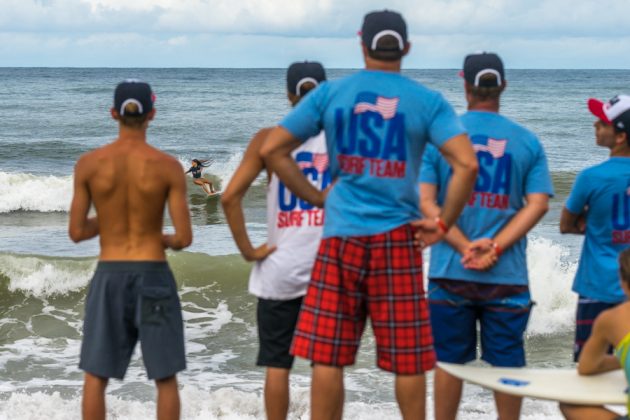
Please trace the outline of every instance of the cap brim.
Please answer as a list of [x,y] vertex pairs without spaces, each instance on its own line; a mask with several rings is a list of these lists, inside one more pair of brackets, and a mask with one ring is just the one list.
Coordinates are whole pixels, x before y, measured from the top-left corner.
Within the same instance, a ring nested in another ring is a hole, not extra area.
[[608,118],[605,113],[603,108],[605,103],[597,99],[591,98],[588,101],[588,108],[591,113],[598,118],[608,124],[613,124]]

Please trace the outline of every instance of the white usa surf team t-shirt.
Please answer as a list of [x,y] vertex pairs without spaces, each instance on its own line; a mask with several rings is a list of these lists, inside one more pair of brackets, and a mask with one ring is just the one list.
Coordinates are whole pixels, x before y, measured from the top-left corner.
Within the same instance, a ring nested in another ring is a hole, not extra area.
[[420,217],[417,179],[424,147],[428,141],[439,147],[453,137],[465,132],[456,114],[441,94],[397,73],[371,70],[363,70],[345,78],[324,83],[308,94],[280,124],[295,137],[303,141],[325,129],[332,178],[336,182],[327,197],[325,205],[326,214],[323,237],[364,236],[386,232]]
[[[324,209],[318,208],[298,198],[280,181],[276,174],[272,174],[267,193],[267,210],[268,246],[278,246],[275,251],[262,261],[256,263],[250,275],[249,292],[262,299],[289,300],[305,295],[320,241],[324,222]],[[323,132],[311,138],[291,153],[304,175],[317,188],[323,191],[330,183],[329,163],[324,134]]]

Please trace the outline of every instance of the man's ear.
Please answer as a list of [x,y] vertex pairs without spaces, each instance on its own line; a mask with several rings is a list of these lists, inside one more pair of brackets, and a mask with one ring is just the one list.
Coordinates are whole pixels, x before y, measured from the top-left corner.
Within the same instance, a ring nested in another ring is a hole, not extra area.
[[112,119],[117,120],[119,120],[120,117],[117,110],[116,109],[112,107],[110,110],[110,112]]
[[409,42],[407,42],[402,52],[402,55],[403,57],[407,55],[409,52],[411,48],[411,43]]
[[149,112],[148,117],[147,121],[148,120],[149,121],[153,120],[156,114],[156,109],[154,108]]
[[361,46],[362,52],[364,57],[369,57],[369,54],[368,49],[365,44],[361,40]]
[[630,143],[628,143],[628,133],[624,131],[622,132],[615,132],[615,142],[620,145],[625,145],[630,146]]

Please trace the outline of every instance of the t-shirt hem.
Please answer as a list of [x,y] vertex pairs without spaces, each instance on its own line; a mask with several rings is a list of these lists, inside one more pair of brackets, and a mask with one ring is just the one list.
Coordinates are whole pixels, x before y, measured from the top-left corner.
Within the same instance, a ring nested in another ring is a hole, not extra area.
[[429,270],[428,279],[444,279],[479,283],[483,284],[506,285],[528,286],[529,284],[528,278],[516,280],[512,277],[508,278],[504,277],[494,277],[487,279],[471,278],[461,274],[454,275],[450,275],[445,273],[434,273]]
[[352,237],[371,236],[385,233],[396,229],[409,223],[414,220],[418,220],[422,217],[418,216],[417,218],[412,218],[406,221],[399,222],[384,226],[374,230],[364,228],[360,231],[355,229],[349,230],[338,230],[331,232],[327,232],[325,227],[322,235],[322,239],[326,239],[336,237]]
[[273,294],[269,294],[251,289],[249,289],[249,293],[254,296],[261,299],[286,301],[295,299],[306,295],[306,288],[304,291],[297,293],[283,295]]
[[580,296],[584,298],[591,299],[606,303],[618,303],[626,301],[628,299],[624,296],[620,296],[614,297],[606,296],[595,293],[591,293],[587,291],[582,290],[576,287],[572,287],[572,291],[576,293]]

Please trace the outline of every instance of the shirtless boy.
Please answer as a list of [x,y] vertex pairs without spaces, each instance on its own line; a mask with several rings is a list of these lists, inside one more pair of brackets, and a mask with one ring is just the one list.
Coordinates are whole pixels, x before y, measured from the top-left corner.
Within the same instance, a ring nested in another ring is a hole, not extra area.
[[[148,84],[130,79],[119,84],[116,90],[111,115],[119,124],[119,136],[114,142],[81,156],[75,167],[74,192],[70,213],[69,236],[75,243],[100,235],[100,250],[99,261],[87,295],[80,362],[79,367],[85,371],[82,410],[84,419],[97,420],[105,418],[105,391],[109,378],[123,379],[136,343],[140,339],[144,362],[149,378],[155,380],[158,392],[157,402],[158,420],[179,419],[180,405],[175,373],[185,369],[185,359],[182,315],[174,279],[166,261],[165,248],[181,249],[191,244],[192,236],[187,200],[185,177],[179,161],[147,144],[146,133],[149,122],[155,117],[154,97]],[[167,202],[175,234],[162,234],[164,208]],[[93,203],[97,216],[89,217],[88,212]]]

